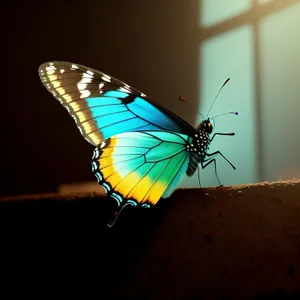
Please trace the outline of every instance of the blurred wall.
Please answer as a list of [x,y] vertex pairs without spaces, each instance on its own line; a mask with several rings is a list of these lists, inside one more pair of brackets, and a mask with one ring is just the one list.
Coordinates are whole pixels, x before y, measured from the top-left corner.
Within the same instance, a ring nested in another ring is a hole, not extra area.
[[[215,0],[200,0],[198,24],[199,28],[199,45],[198,82],[197,86],[200,111],[206,114],[217,92],[226,78],[230,76],[231,80],[223,89],[210,113],[211,116],[230,111],[238,111],[240,116],[228,115],[215,118],[216,132],[236,132],[236,137],[218,137],[213,141],[212,150],[219,150],[238,168],[234,171],[222,157],[218,159],[218,172],[222,184],[228,185],[233,184],[284,179],[300,178],[300,135],[298,131],[300,127],[300,88],[298,79],[300,74],[300,1],[234,0],[229,1]],[[212,166],[201,172],[201,183],[205,186],[213,186],[218,184]],[[195,177],[187,183],[182,181],[182,186],[195,186],[199,180]]]
[[[49,1],[7,2],[3,7],[3,78],[0,121],[2,142],[1,184],[0,194],[15,194],[55,191],[60,184],[95,181],[91,171],[90,163],[93,147],[83,139],[69,115],[44,87],[39,80],[37,71],[40,64],[49,60],[64,60],[86,65],[98,69],[122,80],[144,92],[170,109],[192,124],[197,125],[201,120],[193,108],[178,101],[178,96],[183,96],[205,114],[218,90],[227,77],[232,78],[223,90],[211,111],[210,116],[229,111],[238,111],[240,116],[228,115],[214,119],[217,132],[236,132],[236,137],[216,137],[211,149],[219,149],[237,168],[236,172],[220,157],[217,162],[220,181],[224,184],[244,183],[283,178],[299,177],[299,109],[299,43],[300,7],[298,1],[239,1],[206,0],[119,1]],[[213,165],[201,172],[201,185],[206,186],[217,185]],[[184,178],[179,186],[199,186],[195,176],[191,179]]]

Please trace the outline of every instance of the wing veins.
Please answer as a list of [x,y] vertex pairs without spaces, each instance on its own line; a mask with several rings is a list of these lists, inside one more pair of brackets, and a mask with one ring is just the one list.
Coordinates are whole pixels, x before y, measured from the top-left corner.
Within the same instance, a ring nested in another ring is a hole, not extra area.
[[130,193],[142,179],[146,176],[147,176],[148,173],[152,170],[155,165],[155,162],[152,167],[151,165],[151,168],[144,174],[145,175],[141,177],[134,185],[126,195],[126,198]]
[[155,162],[159,162],[166,159],[170,159],[182,152],[186,150],[184,149],[182,150],[181,150],[174,154],[170,156],[169,156],[166,158],[155,160]]
[[[172,159],[168,158],[169,161],[167,163],[164,167],[163,169],[156,178],[151,185],[148,190],[143,197],[141,201],[142,202],[146,196],[153,187],[155,183],[156,183],[158,179],[162,174],[165,170],[168,165],[170,164],[171,160]],[[155,162],[153,168],[157,163],[159,162]]]
[[131,113],[132,113],[137,117],[147,122],[148,122],[148,123],[160,128],[165,131],[167,130],[163,127],[159,125],[155,124],[152,122],[148,120],[146,120],[143,118],[139,116],[130,109],[127,105],[128,104],[124,104]]
[[[117,163],[121,163],[133,160],[141,157],[142,156],[144,155],[139,155],[138,157],[132,158],[122,161],[121,161]],[[111,164],[109,165],[104,166],[106,167],[99,168],[99,170],[102,170],[106,168],[114,165],[115,164]],[[106,157],[102,157],[100,158],[104,158]],[[115,170],[114,174],[116,172]],[[100,161],[99,164],[100,166]]]

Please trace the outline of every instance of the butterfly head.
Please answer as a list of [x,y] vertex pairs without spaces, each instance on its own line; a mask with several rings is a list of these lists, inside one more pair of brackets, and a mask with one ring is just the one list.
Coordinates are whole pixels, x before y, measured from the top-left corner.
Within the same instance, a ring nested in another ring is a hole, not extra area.
[[211,124],[209,117],[208,119],[201,122],[197,129],[198,132],[200,133],[204,133],[204,132],[208,134],[211,134],[213,130],[213,127],[212,122]]

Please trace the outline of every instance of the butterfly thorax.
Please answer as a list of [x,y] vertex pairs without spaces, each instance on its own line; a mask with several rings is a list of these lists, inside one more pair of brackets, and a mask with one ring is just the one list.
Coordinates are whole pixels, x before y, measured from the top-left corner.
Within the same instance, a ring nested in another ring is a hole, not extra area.
[[188,176],[192,176],[196,170],[198,166],[199,163],[204,161],[206,154],[206,152],[209,146],[210,142],[210,135],[212,131],[212,125],[209,120],[209,119],[206,120],[201,122],[199,126],[197,128],[192,141],[190,144],[187,144],[187,151],[191,154],[188,168],[186,172]]
[[209,137],[209,135],[205,130],[201,129],[202,130],[197,131],[191,143],[186,146],[188,152],[197,154],[200,156],[204,158],[205,157],[207,148],[210,142]]

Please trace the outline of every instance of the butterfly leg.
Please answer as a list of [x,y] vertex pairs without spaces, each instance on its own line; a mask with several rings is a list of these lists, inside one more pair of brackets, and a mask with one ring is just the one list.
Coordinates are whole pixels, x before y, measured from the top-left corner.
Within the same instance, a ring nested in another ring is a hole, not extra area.
[[205,164],[202,164],[206,161],[205,160],[201,162],[201,166],[203,170],[204,169],[209,165],[212,163],[214,163],[214,167],[216,176],[220,186],[223,186],[220,181],[217,173],[216,162],[215,158],[214,158],[210,160]]
[[[216,176],[220,186],[223,186],[220,182],[217,172],[216,163],[216,159],[214,158],[209,160],[204,160],[201,162],[201,166],[203,170],[205,168],[212,163],[214,163],[214,167]],[[232,167],[234,169],[236,169],[234,165],[219,151],[214,151],[216,152],[210,153],[205,154],[208,156],[212,156],[218,154],[222,156]],[[205,165],[204,162],[207,162]]]
[[222,135],[233,136],[236,134],[234,133],[214,133],[214,134],[210,140],[211,143],[212,141],[216,135]]
[[201,187],[200,177],[200,169],[198,166],[198,182],[201,189],[202,185]]
[[206,153],[207,156],[212,156],[218,154],[222,156],[232,167],[234,169],[236,169],[234,165],[219,151],[216,151],[212,153]]

